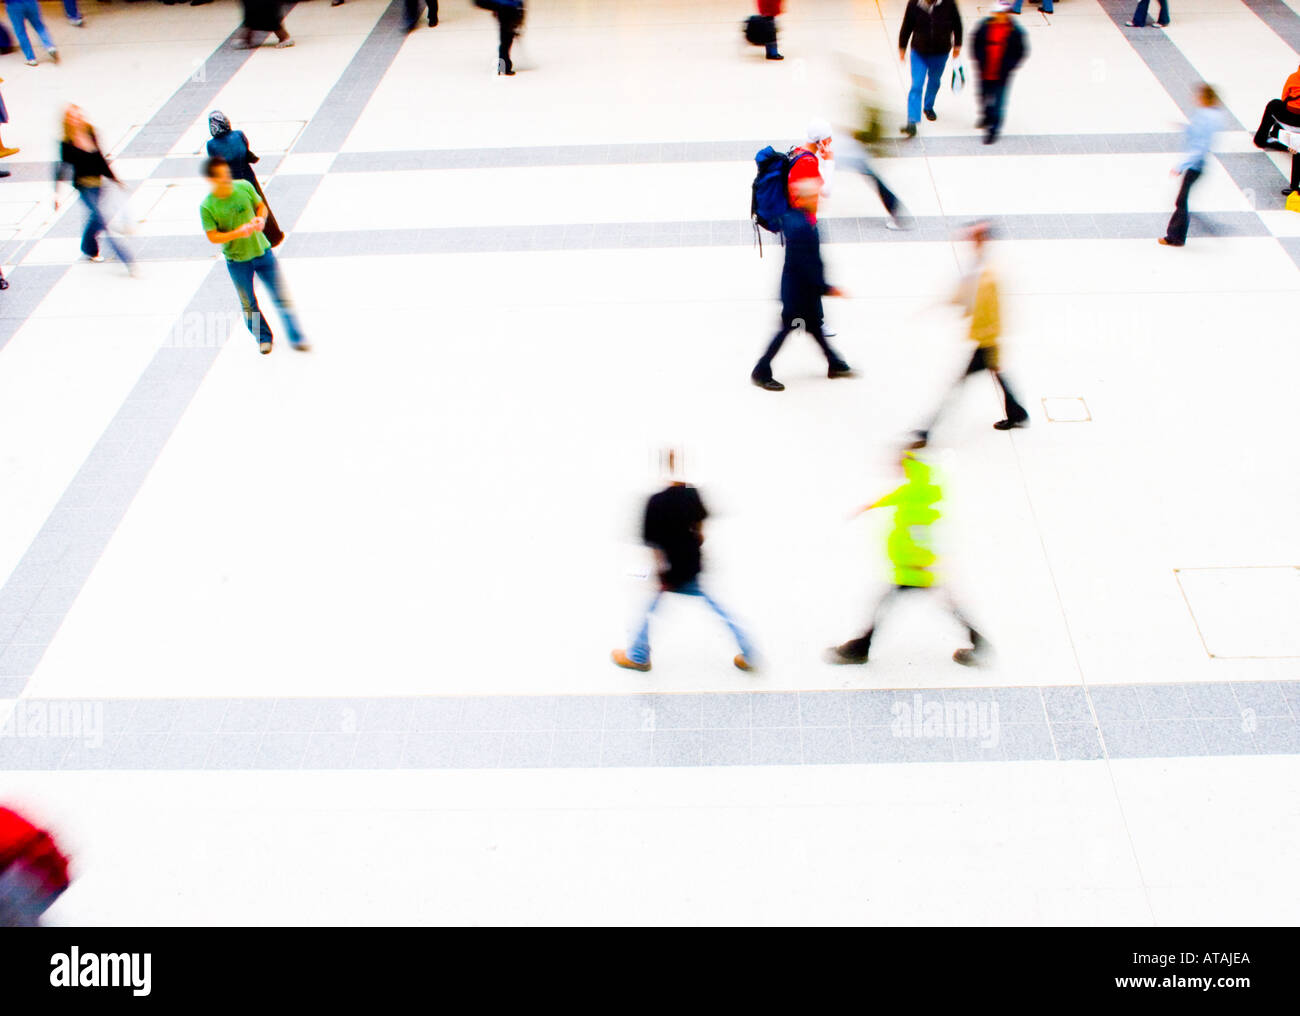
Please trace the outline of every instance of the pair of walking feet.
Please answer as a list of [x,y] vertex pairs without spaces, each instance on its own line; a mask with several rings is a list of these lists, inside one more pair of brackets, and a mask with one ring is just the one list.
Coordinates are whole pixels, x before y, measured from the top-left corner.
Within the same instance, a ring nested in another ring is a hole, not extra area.
[[[628,656],[624,650],[616,649],[611,652],[611,661],[620,667],[641,672],[648,672],[652,669],[649,660],[642,662],[635,661]],[[745,672],[751,672],[754,668],[753,664],[742,654],[737,654],[733,660],[733,665],[738,669]]]
[[[785,391],[785,386],[770,376],[765,378],[754,373],[751,377],[751,382],[756,386],[768,391],[776,392]],[[856,377],[855,373],[847,363],[842,362],[828,368],[828,378],[833,379]]]
[[[853,640],[826,650],[825,662],[835,665],[859,665],[867,663],[873,631],[868,631],[862,639]],[[986,664],[991,656],[991,649],[987,641],[976,632],[972,638],[972,646],[957,649],[952,655],[952,659],[959,664],[972,667]]]
[[[1029,424],[1029,417],[1025,416],[1015,418],[1006,418],[992,424],[995,430],[1004,431],[1027,428]],[[909,450],[920,450],[927,447],[929,435],[927,431],[915,431],[913,440],[905,446]]]

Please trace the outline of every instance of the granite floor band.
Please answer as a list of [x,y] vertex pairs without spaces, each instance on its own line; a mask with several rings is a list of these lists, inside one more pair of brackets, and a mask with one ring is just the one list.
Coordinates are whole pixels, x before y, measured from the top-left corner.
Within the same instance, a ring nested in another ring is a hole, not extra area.
[[[379,230],[296,232],[276,252],[282,258],[351,257],[424,254],[705,247],[754,246],[756,237],[749,219],[666,222],[617,222]],[[1003,239],[1102,239],[1106,240],[1153,239],[1164,234],[1168,212],[983,216]],[[822,241],[827,244],[873,244],[946,241],[976,216],[917,216],[908,230],[888,231],[883,211],[879,217],[828,217],[820,220]],[[172,236],[137,237],[130,242],[133,256],[145,261],[213,258],[213,246],[199,233]],[[1195,213],[1190,236],[1263,237],[1272,235],[1255,212]],[[296,218],[318,183],[311,177],[278,178],[268,192],[279,216],[290,207]],[[764,233],[764,249],[780,252],[778,237]]]
[[1281,38],[1295,50],[1300,51],[1300,16],[1282,0],[1241,0],[1250,9]]
[[0,770],[449,769],[858,764],[973,761],[1059,761],[1300,753],[1300,683],[1219,683],[844,691],[337,699],[179,699],[21,700],[0,730]]

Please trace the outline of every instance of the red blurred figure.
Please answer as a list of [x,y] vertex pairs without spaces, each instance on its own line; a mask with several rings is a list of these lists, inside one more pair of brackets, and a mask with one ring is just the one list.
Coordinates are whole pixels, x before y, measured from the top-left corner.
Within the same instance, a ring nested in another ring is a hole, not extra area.
[[38,927],[40,917],[69,885],[68,862],[48,832],[38,828],[10,809],[0,808],[0,927]]

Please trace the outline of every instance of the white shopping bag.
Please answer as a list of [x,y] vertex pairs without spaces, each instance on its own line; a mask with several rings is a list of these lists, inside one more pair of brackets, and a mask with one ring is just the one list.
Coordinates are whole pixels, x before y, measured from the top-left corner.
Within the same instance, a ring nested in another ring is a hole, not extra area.
[[143,216],[143,211],[135,195],[116,185],[106,182],[101,191],[102,214],[107,225],[112,232],[122,235],[131,235],[135,233]]

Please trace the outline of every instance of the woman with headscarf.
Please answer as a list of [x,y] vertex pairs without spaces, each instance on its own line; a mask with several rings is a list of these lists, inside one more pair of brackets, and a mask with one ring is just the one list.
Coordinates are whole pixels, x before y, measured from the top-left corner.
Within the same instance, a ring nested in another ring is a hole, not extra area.
[[276,247],[282,242],[284,235],[277,222],[251,165],[259,161],[259,157],[252,153],[245,132],[233,130],[230,121],[223,112],[214,109],[209,116],[209,128],[212,136],[206,147],[208,156],[223,158],[230,166],[233,179],[246,181],[252,185],[268,208],[267,220],[263,232],[272,247]]
[[88,215],[81,241],[81,253],[90,261],[101,261],[98,238],[102,232],[112,250],[133,275],[133,262],[127,250],[108,230],[101,208],[102,183],[105,177],[122,187],[101,151],[95,132],[78,106],[68,105],[63,118],[63,134],[59,160],[56,164],[54,176],[55,190],[54,205],[58,207],[58,184],[66,177],[70,177],[74,187],[87,209]]

